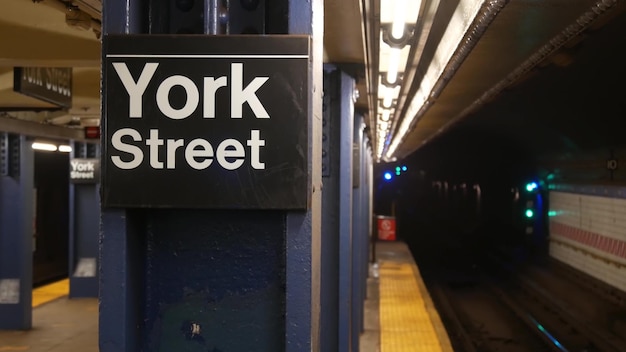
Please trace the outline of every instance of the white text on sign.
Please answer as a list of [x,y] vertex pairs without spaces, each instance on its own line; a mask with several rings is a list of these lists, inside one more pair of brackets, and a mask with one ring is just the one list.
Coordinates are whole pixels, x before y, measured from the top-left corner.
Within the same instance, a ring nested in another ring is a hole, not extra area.
[[[162,138],[159,129],[150,129],[148,138],[135,129],[129,127],[116,130],[111,137],[111,144],[114,149],[124,154],[111,156],[111,160],[116,167],[126,170],[139,168],[144,160],[144,151],[136,145],[143,142],[148,149],[150,167],[154,169],[176,169],[176,153],[179,148],[184,148],[184,159],[188,166],[196,170],[206,169],[216,160],[221,167],[227,170],[236,170],[244,164],[247,154],[243,143],[237,139],[229,138],[220,141],[216,147],[204,138],[195,138],[190,140]],[[191,78],[183,75],[172,75],[159,82],[154,99],[159,110],[165,117],[174,120],[186,119],[197,111],[202,97],[202,118],[207,119],[215,119],[216,94],[219,89],[229,85],[227,76],[215,77],[203,77],[202,87],[198,87]],[[231,63],[230,86],[230,119],[239,119],[243,117],[243,105],[247,103],[257,119],[269,119],[270,116],[256,94],[259,89],[268,81],[270,77],[256,77],[243,88],[243,63]],[[125,62],[116,62],[112,64],[129,97],[128,116],[132,119],[142,119],[143,113],[144,95],[160,63],[146,63],[135,82]],[[251,168],[259,170],[265,169],[265,163],[260,161],[260,149],[265,146],[265,140],[261,138],[261,131],[253,128],[245,144],[249,149],[249,159]],[[178,108],[172,106],[169,98],[171,90],[175,87],[182,87],[186,94],[186,100],[183,106]]]

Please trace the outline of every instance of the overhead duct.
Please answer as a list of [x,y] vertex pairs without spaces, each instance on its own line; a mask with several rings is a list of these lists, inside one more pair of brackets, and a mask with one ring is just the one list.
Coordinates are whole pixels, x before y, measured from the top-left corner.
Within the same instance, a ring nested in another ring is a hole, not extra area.
[[93,18],[88,14],[80,10],[79,8],[70,6],[66,8],[65,17],[66,23],[71,27],[82,30],[88,30],[92,28],[91,23]]
[[53,0],[34,0],[32,1],[55,9],[64,13],[66,18],[66,22],[68,26],[81,30],[87,30],[92,29],[98,38],[101,36],[101,0],[79,0],[72,2],[73,1]]

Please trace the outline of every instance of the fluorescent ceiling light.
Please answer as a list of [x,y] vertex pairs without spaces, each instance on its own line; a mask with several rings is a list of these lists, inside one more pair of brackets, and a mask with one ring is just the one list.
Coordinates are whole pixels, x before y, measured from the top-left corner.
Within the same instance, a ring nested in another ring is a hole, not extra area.
[[382,113],[381,120],[385,122],[388,122],[390,118],[390,113],[391,113],[389,109],[383,109]]
[[397,79],[400,62],[400,57],[401,49],[397,48],[391,48],[389,55],[389,60],[387,74],[387,81],[390,83],[395,83]]
[[[376,147],[379,160],[385,146],[389,143],[389,129],[393,103],[400,91],[399,77],[403,73],[408,61],[409,54],[411,50],[411,39],[404,40],[408,25],[411,31],[417,23],[422,0],[386,0],[380,3],[380,20],[381,28],[388,30],[386,40],[381,30],[379,36],[380,42],[378,56],[378,72],[387,76],[380,75],[378,98],[382,100],[382,110],[379,105],[380,118],[377,127],[378,143]],[[393,44],[389,43],[398,43],[398,45]]]
[[478,14],[483,1],[479,0],[461,0],[446,29],[439,45],[436,50],[433,58],[416,93],[414,95],[408,106],[406,115],[399,127],[398,131],[394,137],[392,142],[386,153],[387,158],[392,157],[400,143],[409,132],[409,129],[428,100],[428,97],[433,93],[433,89],[441,77],[445,68],[455,51],[459,46],[465,34]]
[[[397,21],[397,17],[400,22],[411,24],[416,24],[421,4],[420,0],[398,1],[385,0],[380,2],[381,3],[380,10],[380,24],[386,23],[391,24]],[[395,5],[399,3],[399,6]]]
[[406,7],[406,0],[395,0],[395,12],[392,24],[391,36],[396,39],[400,39],[404,34],[406,24],[405,23],[405,16],[404,12]]
[[53,144],[37,142],[33,142],[35,143],[32,143],[32,148],[36,150],[52,151],[56,151],[57,150],[57,146]]
[[68,153],[72,151],[72,147],[68,145],[61,145],[58,147],[58,151]]
[[383,99],[382,103],[383,107],[389,109],[392,105],[394,97],[395,99],[396,94],[395,89],[390,88],[385,86],[382,86],[383,94]]

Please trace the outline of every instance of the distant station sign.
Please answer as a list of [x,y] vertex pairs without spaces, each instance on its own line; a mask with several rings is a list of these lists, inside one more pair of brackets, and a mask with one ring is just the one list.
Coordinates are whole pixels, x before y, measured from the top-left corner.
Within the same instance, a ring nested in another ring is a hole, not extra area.
[[73,183],[96,183],[100,182],[100,159],[94,158],[74,158],[70,160],[70,181]]
[[103,166],[102,200],[105,207],[217,208],[224,209],[305,209],[308,203],[307,138],[309,102],[309,38],[305,36],[157,36],[121,35],[105,36],[103,44],[104,77]]
[[72,68],[44,67],[14,67],[14,91],[36,98],[61,107],[68,108],[72,106]]

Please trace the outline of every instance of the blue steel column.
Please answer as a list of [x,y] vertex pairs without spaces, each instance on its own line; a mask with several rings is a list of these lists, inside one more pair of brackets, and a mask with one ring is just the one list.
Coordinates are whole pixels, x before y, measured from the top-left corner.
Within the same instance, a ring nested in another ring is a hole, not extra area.
[[367,243],[365,247],[365,256],[367,259],[364,264],[367,275],[365,280],[366,284],[365,293],[367,298],[367,277],[369,277],[369,265],[374,262],[372,247],[374,243],[372,226],[373,222],[373,152],[371,146],[371,141],[368,136],[367,140],[366,157],[366,169],[364,170],[366,179],[367,180],[365,193],[366,197],[365,206],[366,204],[365,215],[365,219],[367,231],[366,230],[367,239]]
[[286,350],[291,352],[304,351],[320,351],[319,341],[320,335],[320,321],[321,241],[321,166],[323,70],[323,4],[324,0],[288,0],[288,34],[304,34],[312,36],[311,62],[312,66],[310,81],[311,85],[309,93],[311,103],[308,113],[309,135],[308,168],[311,178],[312,196],[310,209],[306,212],[287,212],[286,250],[287,254],[287,302]]
[[25,136],[0,132],[0,143],[2,170],[0,177],[0,329],[30,329],[32,325],[32,268],[33,234],[34,228],[33,221],[33,213],[34,153],[31,146],[32,141]]
[[[70,221],[69,260],[70,298],[93,297],[98,297],[98,273],[97,269],[98,247],[98,236],[100,229],[100,206],[99,183],[83,184],[70,183],[69,192]],[[82,142],[73,142],[71,158],[100,158],[99,146],[95,144],[89,144]]]
[[322,250],[324,257],[322,263],[321,304],[322,308],[321,325],[321,351],[350,351],[351,273],[352,202],[352,148],[354,109],[353,101],[354,87],[354,79],[329,64],[325,68],[324,83],[324,106],[322,164],[323,189],[322,202]]
[[[142,350],[141,343],[143,336],[142,307],[144,272],[143,268],[144,258],[144,234],[140,225],[141,212],[128,209],[102,209],[101,220],[99,252],[100,252],[99,287],[100,306],[99,323],[99,346],[101,352],[129,352]],[[103,34],[128,34],[145,32],[145,3],[139,1],[121,0],[109,0],[103,2],[102,12],[103,18],[102,26]]]
[[[372,224],[373,226],[373,153],[371,143],[368,135],[366,175],[368,181],[366,186],[367,188],[366,192],[367,198],[366,202],[367,210],[366,208],[367,224],[367,245],[366,262],[367,277],[369,277],[371,273],[370,267],[374,262],[374,252],[373,248],[374,242]],[[367,297],[367,278],[366,280],[366,299]]]
[[[313,36],[312,71],[308,113],[309,165],[311,204],[307,211],[243,211],[123,209],[106,209],[102,210],[100,293],[100,348],[101,352],[116,351],[319,351],[321,212],[321,151],[323,2],[319,0],[309,1],[273,1],[271,6],[262,1],[229,2],[228,33],[263,33],[263,28],[250,28],[244,21],[260,17],[253,11],[265,7],[260,18],[276,18],[284,15],[286,24],[267,23],[274,33],[281,29],[290,34],[309,34]],[[216,17],[209,7],[222,1],[150,2],[144,3],[120,0],[110,0],[103,3],[103,34],[158,33],[195,33],[195,20],[205,18],[205,23],[198,26],[203,30],[220,27],[208,22]]]
[[360,332],[363,332],[365,327],[364,320],[364,303],[367,291],[368,262],[368,250],[370,241],[369,236],[369,220],[370,216],[369,209],[369,171],[368,160],[369,156],[368,147],[368,137],[364,129],[363,133],[361,147],[361,181],[360,185],[361,201],[361,213],[360,218],[361,224],[360,256],[359,254],[360,266],[360,301],[359,312]]
[[352,341],[352,351],[359,351],[359,336],[362,329],[363,304],[362,283],[362,268],[361,263],[362,259],[362,248],[364,239],[362,235],[364,230],[362,218],[363,208],[364,207],[362,194],[363,184],[363,147],[364,124],[362,116],[357,115],[354,120],[354,131],[353,150],[354,156],[353,175],[354,179],[353,184],[353,208],[352,263],[352,276],[351,280],[352,284],[352,331],[351,335]]

